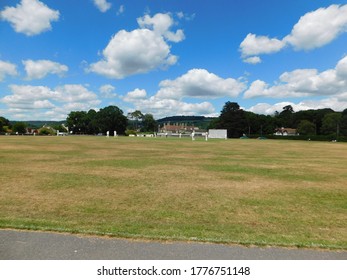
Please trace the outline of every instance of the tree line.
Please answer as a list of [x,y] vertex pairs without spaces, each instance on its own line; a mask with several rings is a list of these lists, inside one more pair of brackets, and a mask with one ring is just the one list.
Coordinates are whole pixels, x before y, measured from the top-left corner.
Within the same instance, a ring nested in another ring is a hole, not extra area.
[[74,111],[70,112],[66,120],[66,124],[71,132],[75,134],[106,134],[108,130],[111,136],[116,131],[120,135],[135,133],[138,131],[143,131],[152,132],[157,131],[157,124],[152,114],[142,114],[142,112],[138,110],[130,113],[126,117],[121,109],[116,106],[109,106],[99,110],[98,112],[92,109],[87,112],[85,111]]
[[[152,114],[144,114],[138,110],[128,113],[126,117],[122,110],[116,106],[109,106],[96,111],[92,109],[88,111],[72,111],[68,114],[65,124],[73,134],[105,134],[108,130],[112,136],[114,131],[121,135],[139,132],[154,132],[158,131],[158,125],[165,121],[180,123],[189,121],[196,122],[205,122],[207,119],[209,123],[206,128],[214,128],[227,129],[229,138],[238,138],[244,135],[262,135],[266,136],[273,135],[276,128],[295,128],[299,134],[305,136],[328,136],[335,138],[342,136],[347,136],[347,109],[341,112],[336,112],[329,108],[313,110],[308,110],[295,112],[291,105],[284,106],[282,112],[277,112],[273,115],[266,115],[258,114],[241,109],[238,103],[229,101],[225,103],[218,118],[207,118],[199,116],[187,116],[169,117],[156,121]],[[14,122],[13,124],[6,118],[0,116],[0,133],[10,129],[14,132],[25,133],[27,125],[23,122]],[[60,125],[57,130],[63,131],[63,127]]]
[[244,134],[249,135],[272,135],[276,128],[291,128],[296,129],[298,134],[305,136],[314,136],[321,135],[334,137],[343,136],[347,136],[347,108],[342,112],[336,112],[330,108],[313,110],[307,110],[295,112],[291,105],[284,106],[282,112],[275,112],[273,116],[258,114],[242,110],[238,104],[234,102],[226,102],[219,117],[214,120],[210,125],[210,128],[223,128],[228,130],[228,138],[236,138],[240,137]]

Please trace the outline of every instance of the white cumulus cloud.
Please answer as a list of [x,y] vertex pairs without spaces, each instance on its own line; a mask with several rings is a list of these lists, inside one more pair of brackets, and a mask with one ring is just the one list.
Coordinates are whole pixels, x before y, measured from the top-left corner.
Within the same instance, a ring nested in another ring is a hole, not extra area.
[[84,86],[79,84],[69,84],[61,86],[52,89],[46,86],[18,85],[11,85],[9,86],[11,94],[0,99],[0,103],[7,105],[10,109],[7,111],[14,112],[14,116],[24,119],[26,115],[31,117],[35,116],[39,119],[45,119],[48,117],[51,119],[65,119],[68,113],[69,113],[73,110],[88,110],[97,106],[101,103],[97,95]]
[[224,79],[220,77],[213,73],[211,73],[204,69],[191,69],[185,74],[179,77],[174,80],[165,80],[160,83],[160,89],[157,94],[158,97],[164,98],[168,98],[179,99],[184,97],[205,98],[213,99],[214,98],[218,98],[223,96],[234,97],[238,96],[246,87],[244,82],[231,78]]
[[39,34],[46,31],[51,30],[51,22],[59,20],[59,11],[51,9],[45,4],[38,0],[23,0],[14,7],[5,7],[5,9],[0,12],[0,19],[10,22],[15,31],[19,33],[23,33],[28,36],[38,35]]
[[244,93],[245,98],[265,97],[280,98],[290,98],[316,96],[336,96],[334,97],[343,96],[347,91],[347,55],[339,61],[334,69],[330,69],[320,72],[316,69],[298,69],[290,72],[286,72],[282,74],[274,85],[271,85],[263,81],[259,80],[254,81]]
[[170,47],[166,41],[178,42],[184,38],[179,29],[175,34],[168,29],[173,25],[171,17],[167,14],[158,14],[152,17],[146,16],[137,20],[141,28],[129,32],[124,30],[117,32],[112,38],[102,53],[103,57],[100,61],[91,64],[87,70],[110,78],[121,79],[128,76],[141,73],[145,73],[158,68],[164,68],[176,64],[178,57],[171,54]]
[[112,4],[108,2],[106,1],[108,0],[93,0],[93,1],[95,5],[101,12],[105,12],[109,10],[111,8]]
[[149,112],[158,118],[172,115],[173,112],[179,115],[215,115],[215,109],[212,103],[206,101],[198,103],[184,100],[189,98],[202,99],[214,99],[224,97],[236,97],[246,88],[246,84],[242,81],[231,78],[222,78],[213,73],[211,73],[204,69],[191,69],[185,74],[173,80],[165,80],[159,83],[159,90],[152,96],[148,97],[147,92],[143,89],[137,89],[127,93],[123,100],[129,103],[132,103],[135,108],[145,112]]
[[168,98],[161,98],[155,95],[148,98],[141,98],[129,100],[127,101],[131,101],[136,109],[153,114],[157,118],[165,117],[170,116],[174,113],[178,115],[210,115],[215,113],[215,109],[210,102],[192,103],[185,102],[181,100],[172,99]]
[[56,95],[55,99],[60,102],[72,103],[77,102],[85,102],[94,105],[94,106],[100,103],[100,102],[97,95],[89,90],[84,86],[79,84],[68,84],[66,85],[60,86],[55,89]]
[[255,56],[261,54],[265,54],[277,52],[281,50],[285,45],[285,43],[281,40],[274,38],[271,39],[266,36],[258,36],[254,34],[249,33],[240,45],[240,49],[243,56],[246,57],[251,56]]
[[100,92],[102,97],[107,98],[113,98],[117,96],[117,94],[115,92],[115,87],[109,84],[106,84],[104,85],[99,88],[99,92]]
[[27,78],[28,80],[37,79],[41,79],[45,77],[46,75],[51,74],[55,74],[61,76],[68,71],[68,67],[67,66],[53,61],[47,60],[35,60],[37,61],[29,60],[23,60],[22,62],[25,68],[25,70],[27,74]]
[[4,80],[5,76],[14,76],[18,75],[17,68],[16,70],[16,65],[9,62],[4,61],[0,60],[0,82]]
[[[345,5],[334,5],[324,8],[320,8],[314,11],[307,13],[299,19],[299,20],[293,27],[291,33],[286,36],[282,39],[270,38],[267,36],[261,36],[249,33],[240,45],[241,56],[246,63],[254,63],[254,56],[258,56],[262,54],[268,54],[278,52],[287,46],[291,46],[296,50],[309,50],[321,47],[331,42],[343,33],[347,32],[347,4]],[[261,61],[255,61],[258,63]]]
[[303,100],[297,103],[294,103],[289,101],[285,101],[273,104],[265,103],[259,103],[246,109],[247,110],[258,114],[271,115],[275,114],[276,111],[279,112],[283,111],[283,107],[288,105],[292,106],[295,112],[313,109],[315,110],[318,109],[330,108],[336,111],[342,111],[347,108],[347,99],[343,100],[339,98],[333,97],[323,99],[319,100]]
[[243,62],[250,64],[257,64],[262,62],[260,57],[256,56],[250,56],[252,57],[248,57],[242,60],[245,61]]
[[111,40],[103,52],[104,58],[98,62],[90,65],[89,71],[91,71],[105,76],[111,78],[121,79],[127,76],[141,73],[145,73],[156,68],[176,64],[177,58],[170,54],[170,48],[166,43],[161,36],[157,36],[153,31],[146,29],[138,29],[130,32],[123,30],[119,31]]
[[149,15],[145,15],[145,16],[137,19],[138,24],[142,28],[146,28],[152,30],[157,34],[160,36],[164,36],[164,38],[170,41],[176,42],[180,42],[181,41],[185,38],[183,30],[179,29],[175,33],[169,30],[174,25],[174,21],[171,15],[169,14],[165,14],[159,13],[151,17]]
[[132,91],[127,93],[123,100],[127,102],[139,102],[143,99],[147,97],[147,93],[146,90],[137,88],[136,89]]
[[301,17],[297,24],[296,23],[291,32],[292,33],[283,39],[294,47],[294,48],[307,50],[317,48],[326,45],[332,41],[342,33],[347,31],[347,5],[340,6],[338,5],[332,5],[326,8],[321,8],[315,11],[308,13]]
[[36,109],[35,104],[38,104],[38,102],[41,104],[49,104],[49,108],[52,108],[51,104],[48,100],[54,98],[55,94],[51,90],[51,89],[45,86],[37,86],[23,85],[25,86],[17,85],[9,85],[12,95],[8,95],[4,97],[0,100],[1,102],[6,104],[10,107],[15,109],[18,108],[27,108]]

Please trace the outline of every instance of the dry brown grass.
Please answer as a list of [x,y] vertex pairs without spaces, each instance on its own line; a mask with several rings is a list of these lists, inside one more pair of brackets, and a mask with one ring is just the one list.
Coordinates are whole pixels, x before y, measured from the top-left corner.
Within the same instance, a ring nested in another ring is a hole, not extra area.
[[194,142],[187,139],[166,139],[86,137],[0,137],[0,227],[7,227],[93,233],[129,237],[193,240],[250,244],[260,244],[338,248],[347,249],[347,190],[346,186],[347,172],[347,145],[342,143],[305,142],[297,141],[222,140],[208,141],[198,140]]

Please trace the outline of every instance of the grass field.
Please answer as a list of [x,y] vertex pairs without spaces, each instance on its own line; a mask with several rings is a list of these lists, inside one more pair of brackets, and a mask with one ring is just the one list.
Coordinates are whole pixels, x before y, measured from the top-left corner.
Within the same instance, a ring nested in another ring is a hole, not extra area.
[[131,238],[202,241],[262,245],[297,246],[337,249],[347,249],[347,144],[323,142],[262,140],[213,140],[206,142],[201,139],[193,142],[189,139],[172,139],[84,137],[19,137],[1,136],[0,141],[0,228],[9,228],[45,230],[97,234]]

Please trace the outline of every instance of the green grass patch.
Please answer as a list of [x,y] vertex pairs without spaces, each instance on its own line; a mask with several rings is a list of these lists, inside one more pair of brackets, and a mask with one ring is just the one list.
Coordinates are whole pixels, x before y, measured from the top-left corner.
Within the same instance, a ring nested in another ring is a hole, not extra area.
[[334,249],[347,249],[347,191],[346,187],[347,143],[304,142],[300,141],[215,140],[209,141],[172,138],[167,139],[86,137],[9,137],[2,136],[0,142],[0,228],[12,228],[86,233],[124,237],[175,240],[191,240],[215,242],[263,245],[318,247]]

